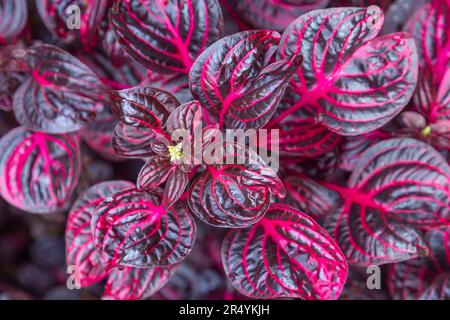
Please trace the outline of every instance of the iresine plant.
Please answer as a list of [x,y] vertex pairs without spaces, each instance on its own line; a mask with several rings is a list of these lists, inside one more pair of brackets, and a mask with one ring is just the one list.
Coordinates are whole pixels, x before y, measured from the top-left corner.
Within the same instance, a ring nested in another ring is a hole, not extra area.
[[[0,22],[0,108],[13,112],[18,125],[0,139],[0,194],[9,204],[27,212],[46,215],[68,211],[66,231],[66,264],[75,267],[81,289],[106,280],[103,299],[147,299],[159,291],[176,275],[195,248],[206,246],[204,230],[221,243],[212,254],[237,294],[250,298],[338,299],[352,280],[349,268],[388,264],[389,292],[393,298],[444,299],[450,296],[448,227],[450,223],[450,77],[448,46],[450,28],[447,5],[443,0],[424,1],[413,7],[392,5],[385,24],[382,8],[361,1],[238,1],[196,0],[55,1],[36,1],[36,9],[55,44],[21,41],[27,24],[26,3],[0,1],[0,15],[8,10],[12,23]],[[83,175],[83,144],[111,162],[142,161],[142,166],[134,181],[115,179],[82,186],[79,182]],[[80,5],[83,24],[78,32],[64,31],[67,3]],[[232,140],[224,133],[238,129]],[[245,138],[255,139],[251,148]],[[268,135],[249,135],[265,131]]]

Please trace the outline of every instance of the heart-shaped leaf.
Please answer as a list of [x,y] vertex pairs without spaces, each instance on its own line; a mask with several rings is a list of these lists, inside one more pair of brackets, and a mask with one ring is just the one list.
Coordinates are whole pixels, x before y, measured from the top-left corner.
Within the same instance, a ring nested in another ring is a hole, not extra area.
[[124,268],[114,268],[110,273],[108,277],[102,299],[127,300],[136,300],[145,299],[151,296],[166,284],[169,280],[172,274],[171,268],[162,268],[158,267],[150,268],[140,268],[126,267]]
[[374,130],[384,125],[397,115],[409,101],[415,89],[418,72],[417,52],[413,40],[405,33],[397,33],[375,38],[380,31],[383,20],[383,14],[377,6],[366,8],[336,8],[314,11],[304,15],[292,22],[283,34],[278,52],[282,59],[302,54],[304,62],[292,79],[290,89],[298,95],[300,99],[276,119],[272,120],[272,125],[303,107],[311,108],[317,115],[317,120],[334,132],[343,135],[357,135]]
[[301,57],[295,57],[273,62],[271,60],[278,44],[280,36],[277,32],[266,30],[246,31],[225,37],[215,43],[202,53],[195,62],[189,75],[190,79],[190,87],[193,94],[206,108],[219,115],[219,125],[239,129],[251,128],[256,129],[261,127],[269,121],[279,104],[290,79],[301,63]]
[[111,197],[106,198],[104,202],[97,207],[96,214],[93,218],[91,225],[94,243],[107,270],[117,266],[145,267],[170,266],[183,260],[191,251],[195,237],[195,224],[185,208],[180,205],[167,209],[162,206],[160,197],[155,193],[138,191],[134,188],[117,193]]
[[103,202],[107,198],[122,190],[128,189],[133,187],[132,183],[125,181],[106,181],[93,186],[81,194],[72,207],[69,213],[65,236],[66,242],[66,260],[67,266],[75,266],[77,271],[78,279],[81,287],[87,287],[105,278],[107,274],[100,260],[100,258],[93,245],[90,223],[97,206]]
[[249,226],[257,222],[267,211],[271,202],[272,194],[282,198],[286,195],[283,184],[274,171],[254,152],[243,146],[226,142],[222,154],[223,158],[221,164],[211,165],[190,184],[188,203],[191,210],[198,218],[207,223],[219,227],[225,227],[240,228]]
[[254,26],[261,28],[273,29],[278,31],[282,31],[295,19],[301,15],[312,10],[325,8],[330,0],[249,0],[245,1],[233,0],[223,0],[229,3],[237,12],[241,17]]
[[221,37],[223,26],[223,19],[220,7],[216,0],[157,0],[153,1],[143,0],[128,0],[124,1],[116,1],[110,11],[110,20],[120,43],[128,54],[147,68],[162,73],[172,73],[187,74],[197,56],[212,43]]
[[426,255],[428,251],[420,233],[416,228],[433,227],[442,227],[450,224],[450,205],[447,200],[450,195],[450,168],[445,159],[431,147],[417,140],[400,138],[381,141],[365,151],[349,179],[347,188],[325,184],[343,196],[343,203],[328,216],[327,226],[346,255],[349,262],[363,266],[402,261]]
[[71,201],[72,194],[78,182],[80,171],[80,160],[78,139],[71,135],[49,135],[44,133],[27,131],[24,127],[18,127],[8,132],[0,141],[0,186],[0,195],[12,205],[27,212],[36,213],[51,213],[65,210]]
[[233,230],[228,233],[222,245],[222,259],[227,276],[237,290],[241,293],[252,298],[275,298],[292,297],[306,299],[337,299],[341,292],[347,276],[348,268],[343,254],[333,240],[321,227],[305,214],[292,207],[281,204],[272,204],[264,218],[251,228]]
[[89,0],[85,1],[75,0],[36,0],[36,8],[43,22],[52,35],[65,43],[69,43],[79,39],[87,48],[95,45],[95,38],[98,27],[106,12],[109,0]]
[[79,130],[95,117],[97,112],[101,111],[104,107],[105,97],[104,87],[94,73],[76,58],[55,46],[46,44],[34,45],[27,50],[28,66],[32,76],[22,84],[14,95],[14,112],[18,122],[30,129],[50,133],[65,133]]
[[6,0],[0,0],[0,45],[7,43],[15,42],[16,38],[21,34],[27,23],[28,17],[28,8],[26,0],[18,0],[14,1]]

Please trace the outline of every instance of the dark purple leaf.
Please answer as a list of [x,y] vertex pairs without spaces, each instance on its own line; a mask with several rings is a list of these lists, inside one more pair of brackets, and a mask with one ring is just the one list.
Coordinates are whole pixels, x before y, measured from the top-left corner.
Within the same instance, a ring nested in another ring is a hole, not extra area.
[[398,32],[403,30],[404,26],[418,8],[419,8],[429,0],[420,0],[416,1],[406,0],[395,0],[386,12],[385,25],[383,29],[384,34],[388,34]]
[[429,269],[430,263],[425,257],[420,259],[414,259],[403,262],[390,264],[388,266],[388,271],[387,275],[389,292],[392,299],[397,300],[416,300],[420,297],[431,282],[434,276],[433,271]]
[[435,268],[441,272],[446,271],[450,271],[450,227],[448,228],[440,228],[434,229],[426,233],[426,240],[429,247],[431,251],[430,257],[434,264]]
[[145,87],[136,87],[119,91],[112,91],[110,95],[112,103],[112,110],[119,118],[121,122],[116,128],[114,132],[113,143],[113,147],[118,154],[125,157],[136,158],[144,158],[154,154],[151,148],[152,143],[158,134],[168,135],[164,132],[167,119],[172,111],[178,107],[179,103],[175,97],[169,93],[155,88]]
[[353,172],[346,188],[325,184],[343,196],[342,204],[328,215],[327,226],[346,255],[348,262],[363,266],[396,262],[415,258],[419,256],[427,255],[428,251],[420,233],[416,228],[435,227],[450,225],[450,205],[448,201],[450,194],[450,168],[445,159],[431,147],[415,139],[390,139],[378,143],[365,151]]
[[443,0],[431,0],[426,2],[415,11],[414,15],[410,17],[404,29],[412,35],[416,43],[418,52],[419,63],[422,68],[430,68],[434,72],[433,76],[437,79],[441,79],[446,69],[449,57],[448,56],[446,46],[448,46],[449,36],[449,32],[448,27],[450,24],[448,12],[449,7],[447,1]]
[[422,300],[450,300],[450,273],[444,273],[437,277],[426,290],[422,294],[419,299]]
[[145,267],[168,266],[175,264],[183,260],[189,253],[192,248],[195,237],[195,224],[185,208],[180,205],[167,209],[162,205],[160,197],[156,193],[146,192],[141,192],[135,189],[130,189],[117,193],[111,197],[106,198],[104,202],[97,208],[91,224],[94,242],[101,259],[107,270],[117,266]]
[[110,96],[112,103],[112,110],[119,118],[122,123],[142,129],[159,133],[165,128],[165,123],[171,112],[179,106],[179,102],[174,96],[167,92],[159,89],[148,87],[134,87],[134,88],[117,91],[111,91]]
[[[36,0],[36,8],[43,22],[52,35],[58,38],[65,43],[69,43],[75,40],[80,39],[83,44],[87,47],[95,46],[96,32],[100,23],[105,15],[109,0]],[[76,21],[70,21],[71,17],[80,19],[79,29],[71,30],[69,27],[70,22]],[[79,10],[79,17],[77,17],[78,11],[72,10],[71,6],[76,6]]]
[[317,123],[316,119],[309,113],[302,110],[304,112],[297,112],[295,116],[288,117],[279,124],[280,133],[279,136],[279,149],[281,154],[285,156],[302,157],[307,157],[311,158],[320,156],[334,150],[342,140],[340,136],[324,127],[323,125]]
[[342,135],[357,135],[374,130],[384,125],[397,115],[409,101],[414,91],[417,80],[417,55],[414,41],[405,33],[398,33],[376,38],[381,28],[383,17],[381,10],[375,6],[367,8],[337,8],[313,11],[300,17],[288,26],[280,42],[279,55],[282,59],[302,55],[305,60],[292,80],[289,90],[299,95],[299,100],[288,109],[268,124],[272,126],[301,108],[307,108],[316,113],[318,121],[331,130]]
[[233,285],[240,293],[252,298],[275,298],[290,297],[306,299],[338,299],[347,277],[348,268],[343,254],[333,240],[321,227],[305,214],[290,206],[279,204],[273,204],[264,218],[251,228],[233,230],[228,233],[222,245],[222,258],[226,274]]
[[26,78],[27,65],[25,59],[26,52],[22,45],[9,45],[0,48],[0,110],[7,111],[12,111],[13,97],[14,93],[21,84]]
[[312,10],[325,8],[330,0],[248,0],[241,1],[239,0],[224,0],[229,2],[229,5],[233,7],[241,17],[245,19],[249,23],[256,27],[261,28],[273,29],[278,31],[282,31],[295,19],[299,16]]
[[280,37],[276,31],[260,30],[258,31],[246,31],[222,38],[203,52],[195,62],[190,73],[190,86],[194,96],[200,101],[202,105],[219,116],[219,125],[229,128],[240,129],[250,128],[257,129],[265,125],[273,115],[282,97],[291,77],[301,63],[301,57],[292,57],[273,62],[271,61]]
[[217,0],[156,0],[151,2],[143,0],[128,0],[124,1],[116,1],[110,11],[110,19],[120,43],[128,54],[147,68],[162,73],[170,73],[187,74],[197,56],[212,43],[221,37],[223,28],[223,20],[221,10]]
[[22,84],[14,95],[14,112],[18,122],[30,129],[51,133],[65,133],[79,130],[95,117],[96,113],[101,111],[104,107],[104,87],[94,73],[76,58],[55,46],[44,44],[33,46],[27,50],[28,66],[32,76]]
[[122,158],[116,154],[112,146],[113,133],[117,125],[117,121],[112,113],[108,110],[104,110],[104,111],[98,114],[94,122],[91,123],[82,130],[81,135],[84,141],[91,149],[95,151],[103,157],[108,160],[113,161],[120,161]]
[[12,43],[16,41],[18,36],[21,34],[27,23],[28,16],[27,5],[27,1],[23,0],[0,0],[0,45],[7,43]]
[[0,186],[0,195],[12,205],[25,211],[35,213],[50,213],[65,210],[70,203],[73,191],[77,184],[80,172],[80,160],[78,139],[71,135],[50,135],[43,133],[29,131],[22,127],[18,127],[8,132],[0,141]]
[[[205,171],[190,184],[188,203],[191,210],[198,218],[207,223],[219,227],[225,227],[240,228],[249,226],[260,220],[270,206],[272,194],[281,198],[285,196],[285,190],[283,184],[274,171],[254,152],[243,146],[226,143],[224,148],[222,164],[209,165]],[[245,163],[239,164],[240,152]],[[224,158],[228,157],[228,161]]]
[[156,292],[168,282],[172,274],[171,268],[162,268],[158,267],[150,268],[140,268],[127,267],[123,268],[114,268],[110,273],[105,288],[102,299],[125,300],[136,300],[148,298]]
[[317,221],[321,221],[337,206],[338,206],[341,200],[339,194],[327,188],[305,175],[301,174],[295,174],[289,173],[284,181],[287,192],[287,203],[308,214]]
[[93,216],[98,205],[102,203],[106,198],[122,190],[132,188],[133,184],[126,181],[107,181],[95,185],[83,192],[73,205],[69,213],[66,231],[66,260],[67,266],[75,266],[77,273],[80,286],[85,287],[90,286],[106,277],[107,274],[100,260],[100,258],[93,244],[90,223]]

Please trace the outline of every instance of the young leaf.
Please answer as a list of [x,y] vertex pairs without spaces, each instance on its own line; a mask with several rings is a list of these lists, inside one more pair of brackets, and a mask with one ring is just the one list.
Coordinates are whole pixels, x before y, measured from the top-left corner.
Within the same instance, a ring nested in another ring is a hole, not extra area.
[[32,76],[20,86],[14,96],[14,113],[18,122],[30,129],[50,133],[65,133],[79,130],[84,127],[87,123],[95,118],[97,112],[102,110],[105,101],[104,92],[105,88],[95,74],[76,58],[55,46],[46,44],[34,45],[27,50],[28,66]]
[[222,246],[222,259],[227,276],[237,290],[246,296],[253,298],[278,298],[289,297],[307,299],[338,299],[347,277],[348,268],[343,254],[333,240],[321,227],[305,214],[292,207],[281,204],[272,204],[264,218],[251,228],[231,230],[226,236]]
[[102,299],[125,300],[139,300],[148,298],[164,286],[169,280],[172,274],[171,268],[162,268],[158,267],[150,268],[142,268],[126,267],[124,268],[114,268],[110,273],[105,288]]
[[65,210],[72,199],[72,194],[78,182],[80,171],[80,160],[78,139],[71,135],[49,135],[44,133],[27,131],[24,127],[18,127],[8,132],[0,141],[0,186],[0,195],[12,205],[27,212],[44,214],[56,212]]
[[93,186],[84,192],[80,196],[73,205],[69,213],[65,236],[66,242],[66,260],[67,266],[76,266],[78,277],[81,287],[87,287],[105,278],[107,274],[94,247],[92,239],[90,224],[97,206],[103,202],[105,198],[113,195],[122,190],[132,188],[133,184],[126,181],[106,181]]
[[219,116],[219,125],[229,128],[245,129],[250,128],[257,129],[265,125],[271,118],[279,104],[290,79],[301,63],[301,57],[291,57],[273,62],[271,60],[280,38],[277,32],[266,30],[240,32],[223,38],[212,45],[200,55],[194,64],[189,75],[190,81],[190,87],[194,97],[200,101],[202,105]]
[[110,20],[118,38],[119,42],[128,54],[147,68],[162,73],[168,73],[187,74],[197,56],[212,43],[221,37],[223,28],[223,19],[221,10],[217,0],[157,0],[153,1],[141,0],[127,0],[125,1],[115,1],[110,11]]
[[180,205],[168,209],[162,206],[160,196],[153,192],[141,192],[134,188],[116,193],[114,196],[106,198],[104,202],[97,207],[96,214],[92,220],[91,227],[95,246],[107,271],[116,266],[127,266],[144,268],[160,266],[170,266],[183,260],[191,251],[195,237],[195,224],[185,208]]
[[[213,226],[222,227],[240,228],[249,226],[256,223],[267,211],[271,202],[272,194],[281,198],[285,196],[284,185],[273,170],[254,152],[245,147],[236,144],[226,143],[222,164],[211,165],[190,184],[188,203],[191,210],[199,219]],[[245,163],[239,161],[239,153]],[[232,161],[230,155],[234,155]],[[228,161],[224,158],[228,156]]]
[[290,90],[297,94],[301,99],[283,113],[271,121],[271,126],[303,107],[312,108],[317,115],[318,121],[331,130],[342,135],[357,135],[374,130],[384,125],[397,115],[408,103],[415,89],[418,72],[417,52],[413,40],[405,33],[397,33],[376,38],[383,22],[383,14],[379,8],[372,6],[368,8],[336,8],[313,11],[300,17],[289,25],[283,34],[278,52],[279,56],[284,59],[302,54],[304,62],[292,79]]
[[376,144],[365,151],[349,179],[347,188],[328,186],[341,194],[345,201],[328,216],[327,226],[346,255],[349,262],[364,266],[402,261],[426,255],[428,251],[420,233],[416,228],[435,227],[450,225],[450,205],[447,200],[450,195],[450,168],[445,159],[431,147],[417,140],[400,138],[385,140]]

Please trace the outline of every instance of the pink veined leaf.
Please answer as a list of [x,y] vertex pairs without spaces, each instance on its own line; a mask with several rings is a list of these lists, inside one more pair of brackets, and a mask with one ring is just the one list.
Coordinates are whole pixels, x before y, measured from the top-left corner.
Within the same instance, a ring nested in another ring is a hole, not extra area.
[[189,77],[191,90],[195,98],[199,100],[202,105],[219,116],[219,125],[227,128],[242,129],[250,128],[257,129],[263,126],[270,120],[282,98],[290,79],[301,63],[301,56],[297,56],[272,62],[273,55],[279,42],[280,36],[277,32],[266,30],[240,32],[223,38],[212,45],[199,56],[192,67]]
[[27,65],[25,59],[26,52],[24,46],[20,45],[7,45],[0,48],[0,110],[7,111],[12,111],[13,97],[14,93],[21,84],[26,78]]
[[159,89],[148,87],[134,87],[134,88],[110,92],[113,113],[119,117],[120,122],[114,131],[113,142],[113,147],[118,154],[125,157],[134,158],[144,158],[155,154],[152,150],[151,145],[158,134],[167,135],[165,132],[165,124],[171,112],[179,106],[179,102],[174,96],[167,92]]
[[282,198],[286,195],[283,183],[278,177],[273,169],[266,164],[256,153],[244,146],[236,144],[225,142],[222,153],[215,163],[207,166],[207,169],[203,172],[190,184],[188,202],[191,211],[204,222],[217,227],[242,228],[254,224],[264,216],[270,206],[272,195]]
[[417,82],[418,69],[417,54],[414,42],[406,33],[397,33],[376,38],[380,31],[383,20],[383,14],[377,6],[366,8],[337,8],[313,11],[300,17],[289,25],[283,34],[278,51],[279,58],[287,58],[301,54],[305,60],[292,79],[288,92],[296,93],[300,98],[292,106],[269,122],[268,126],[272,127],[301,108],[307,108],[317,115],[317,121],[336,133],[343,135],[358,135],[380,128],[396,116],[407,104],[412,96]]
[[95,185],[83,192],[73,205],[69,213],[65,235],[66,245],[66,262],[68,266],[75,266],[77,271],[78,279],[81,287],[87,287],[100,281],[107,276],[106,272],[95,249],[92,239],[91,226],[91,219],[95,212],[97,206],[103,202],[105,198],[113,195],[122,190],[132,188],[133,184],[127,181],[107,181]]
[[385,138],[389,138],[388,134],[380,130],[377,130],[372,132],[358,136],[353,137],[346,137],[341,146],[341,150],[339,164],[339,168],[342,170],[348,171],[350,172],[354,170],[362,155],[364,151],[374,144],[380,141]]
[[436,229],[431,230],[427,233],[425,238],[429,247],[431,252],[430,257],[431,261],[434,263],[434,267],[440,272],[446,271],[450,272],[450,227],[446,228],[442,228]]
[[126,266],[143,268],[172,265],[184,260],[191,250],[194,242],[196,230],[194,222],[184,207],[180,204],[168,209],[162,205],[160,196],[153,192],[142,192],[136,189],[130,189],[116,193],[114,196],[106,198],[104,202],[97,207],[96,213],[91,222],[91,228],[95,246],[107,271],[116,266]]
[[[188,173],[192,171],[196,165],[194,160],[196,149],[196,144],[201,144],[198,149],[202,151],[204,142],[203,133],[201,130],[202,120],[201,105],[196,101],[191,101],[180,106],[173,111],[169,116],[165,124],[167,133],[172,134],[171,138],[180,140],[178,141],[170,141],[164,138],[155,139],[151,146],[156,155],[150,157],[140,171],[137,182],[138,189],[142,190],[155,188],[167,181],[164,191],[163,198],[163,203],[168,207],[172,206],[181,196],[184,192],[188,184],[189,180]],[[176,136],[180,133],[180,137]]]
[[158,267],[150,268],[143,268],[125,267],[123,268],[115,268],[109,273],[102,299],[123,300],[140,300],[145,299],[151,296],[164,286],[169,280],[173,272],[172,272],[171,268],[162,268]]
[[142,168],[138,176],[137,185],[138,190],[150,190],[155,188],[164,183],[167,179],[176,169],[176,165],[171,163],[170,159],[159,155],[155,155],[148,158],[146,163]]
[[425,290],[430,284],[435,275],[434,271],[430,269],[430,261],[425,258],[421,258],[417,259],[414,259],[403,262],[390,264],[388,265],[387,280],[389,292],[392,299],[397,300],[416,300],[423,294]]
[[117,91],[111,91],[110,96],[112,103],[112,112],[117,115],[122,123],[149,131],[160,132],[165,128],[165,123],[171,112],[179,106],[178,100],[171,94],[165,91],[159,89],[148,87],[134,87],[134,88]]
[[241,1],[237,0],[222,0],[225,2],[237,12],[245,21],[258,28],[267,29],[271,29],[279,31],[283,31],[289,24],[299,16],[312,10],[324,8],[328,5],[329,0],[320,0],[318,1],[312,0],[245,0]]
[[315,299],[325,300],[338,298],[346,281],[348,270],[344,255],[328,234],[308,216],[294,208],[283,204],[272,204],[264,218],[251,228],[231,230],[226,236],[222,246],[222,259],[226,275],[236,289],[244,295],[253,298],[278,298],[289,297],[306,299],[310,300]]
[[1,152],[0,157],[0,195],[12,205],[27,212],[43,214],[57,212],[65,210],[72,199],[73,192],[78,182],[80,171],[79,143],[76,137],[72,135],[49,135],[44,133],[27,131],[24,127],[18,127],[8,132],[0,141]]
[[[440,276],[450,271],[450,228],[436,228],[427,232],[425,236],[426,243],[430,250],[429,258],[417,259],[410,260],[402,263],[393,264],[389,265],[388,272],[388,277],[389,291],[393,299],[400,300],[416,300],[423,296],[439,295],[437,290],[439,281],[446,281]],[[442,288],[442,294],[445,290],[445,283]]]
[[[36,0],[36,5],[37,11],[46,27],[51,32],[53,36],[66,43],[70,43],[79,39],[83,45],[89,48],[95,45],[98,26],[101,22],[107,10],[109,0]],[[79,18],[79,30],[74,31],[70,29],[69,24],[75,24],[77,21],[69,19],[74,18]]]
[[289,205],[295,207],[311,216],[315,220],[320,222],[337,206],[339,205],[341,198],[338,193],[321,185],[320,183],[314,181],[314,180],[303,174],[298,173],[294,175],[290,171],[284,181],[285,187],[286,185],[287,195],[286,200]]
[[[424,70],[421,74],[418,84],[414,101],[419,112],[424,115],[427,121],[427,124],[435,123],[440,120],[450,120],[450,69],[445,72],[445,73],[441,81],[436,83],[433,79],[433,76],[430,71]],[[447,132],[450,132],[450,126],[448,128]]]
[[[280,154],[284,156],[305,157],[317,157],[327,153],[333,150],[338,146],[342,139],[339,135],[329,130],[322,125],[318,124],[313,114],[304,109],[300,109],[295,113],[284,119],[277,127],[280,131],[278,140]],[[291,106],[292,98],[285,95],[275,115],[281,114],[285,110]]]
[[391,4],[395,0],[330,0],[329,5],[329,7],[366,7],[370,5],[375,5],[380,6],[382,10],[386,10]]
[[128,54],[147,68],[162,73],[187,74],[197,56],[212,43],[221,37],[223,30],[223,19],[221,10],[217,0],[157,0],[153,1],[143,0],[127,0],[125,1],[115,1],[110,11],[110,20],[121,45]]
[[419,299],[422,300],[450,300],[450,272],[442,274],[438,276],[422,294]]
[[27,23],[28,17],[28,10],[27,1],[23,0],[18,0],[14,1],[8,0],[0,0],[0,45],[3,45],[7,43],[14,43],[20,35],[24,29]]
[[64,133],[76,131],[82,129],[89,121],[93,120],[97,113],[104,108],[105,98],[105,88],[95,74],[76,58],[55,46],[46,44],[34,45],[27,50],[27,60],[31,77],[20,86],[14,96],[14,113],[18,122],[31,130],[42,131],[48,133]]
[[119,155],[123,157],[130,158],[142,159],[154,155],[154,153],[151,146],[157,135],[155,132],[151,131],[146,128],[141,128],[132,126],[119,122],[116,126],[113,133],[112,142],[112,146],[115,152]]
[[444,158],[430,146],[417,140],[405,138],[383,140],[365,151],[349,179],[347,188],[324,183],[324,185],[341,194],[343,198],[341,205],[333,210],[327,217],[327,228],[345,253],[349,263],[364,266],[397,262],[411,259],[428,254],[428,249],[420,233],[417,228],[442,227],[450,224],[450,205],[448,201],[450,194],[450,167]]
[[444,73],[447,69],[447,65],[449,61],[448,52],[450,49],[450,43],[449,38],[450,32],[447,28],[450,26],[449,5],[446,0],[431,0],[423,3],[410,18],[405,26],[404,30],[412,35],[417,45],[420,67],[431,70],[436,80],[442,79]]
[[[130,58],[124,61],[120,66],[116,66],[112,60],[112,59],[106,56],[100,51],[94,52],[78,52],[76,56],[79,59],[94,72],[104,85],[113,90],[119,90],[128,89],[141,84],[147,80],[148,74],[147,70],[143,69],[142,66]],[[155,81],[154,77],[148,80]]]
[[117,121],[113,114],[109,110],[105,110],[98,114],[94,122],[91,123],[84,128],[81,133],[81,136],[83,140],[89,147],[100,155],[104,158],[111,161],[119,161],[124,159],[117,155],[115,151],[112,146],[112,139],[113,133],[117,125]]

